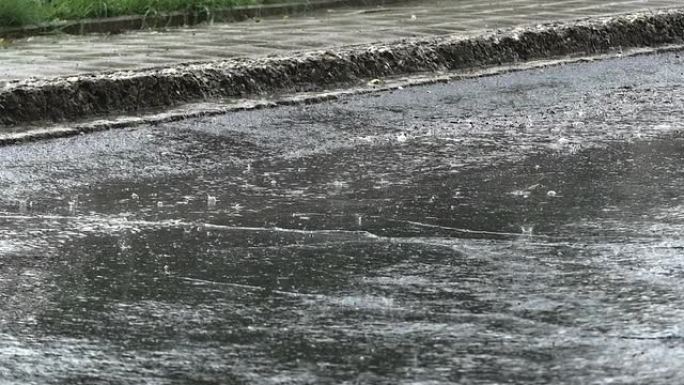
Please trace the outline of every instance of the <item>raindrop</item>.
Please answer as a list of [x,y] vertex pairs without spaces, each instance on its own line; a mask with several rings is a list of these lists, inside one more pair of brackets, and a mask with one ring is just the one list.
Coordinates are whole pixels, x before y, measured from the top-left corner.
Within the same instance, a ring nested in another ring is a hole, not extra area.
[[534,226],[530,225],[522,225],[521,228],[522,234],[527,235],[532,235]]
[[218,199],[214,196],[207,194],[207,206],[211,208],[216,206],[217,200]]
[[547,192],[547,196],[550,197],[556,197],[557,195],[556,191],[552,190],[550,190]]
[[526,199],[529,198],[530,194],[530,192],[525,190],[516,190],[510,193],[509,194],[515,197],[521,197]]
[[163,202],[159,201],[157,203],[157,207],[161,208],[162,207],[164,206]]
[[132,247],[127,244],[126,240],[120,240],[118,246],[119,244],[119,248],[121,251],[125,251],[131,248]]
[[131,195],[131,199],[134,200],[139,200],[139,195],[135,193],[132,193]]

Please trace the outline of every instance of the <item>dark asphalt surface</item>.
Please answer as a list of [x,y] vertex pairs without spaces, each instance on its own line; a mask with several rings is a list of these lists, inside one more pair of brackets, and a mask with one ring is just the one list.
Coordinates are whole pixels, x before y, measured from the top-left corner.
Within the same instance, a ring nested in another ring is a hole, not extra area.
[[684,370],[684,133],[684,62],[676,53],[578,64],[350,98],[324,104],[235,113],[218,117],[0,148],[0,384],[498,384],[677,384]]

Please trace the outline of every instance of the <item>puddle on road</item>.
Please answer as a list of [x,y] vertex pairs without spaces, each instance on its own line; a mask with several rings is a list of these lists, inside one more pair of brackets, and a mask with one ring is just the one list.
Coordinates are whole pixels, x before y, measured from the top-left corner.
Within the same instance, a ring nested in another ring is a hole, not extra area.
[[[597,371],[616,379],[645,379],[653,359],[673,370],[682,369],[679,320],[683,318],[680,276],[683,269],[679,192],[684,182],[677,158],[683,142],[668,140],[621,145],[611,152],[593,148],[562,156],[552,152],[478,168],[435,168],[420,149],[362,154],[353,149],[318,157],[315,168],[309,160],[270,160],[270,172],[279,181],[274,187],[265,178],[260,196],[244,183],[227,183],[245,170],[183,175],[163,180],[175,197],[195,196],[182,205],[156,206],[158,198],[170,202],[169,195],[149,197],[141,185],[131,184],[81,191],[75,214],[35,203],[31,213],[1,215],[4,243],[16,242],[17,249],[7,248],[3,261],[4,307],[14,315],[3,317],[3,375],[15,381],[116,381],[129,383],[159,379],[179,383],[233,378],[237,381],[279,383],[283,377],[296,382],[381,381],[498,381],[502,372],[521,382],[562,381],[565,372],[590,382]],[[412,167],[430,170],[378,188],[369,180],[377,169],[391,182],[401,175],[392,155]],[[196,191],[206,188],[204,181],[224,186],[213,209]],[[240,197],[243,215],[232,215],[229,197]],[[344,180],[339,187],[325,178]],[[306,163],[306,172],[294,171]],[[524,189],[526,195],[508,193]]]

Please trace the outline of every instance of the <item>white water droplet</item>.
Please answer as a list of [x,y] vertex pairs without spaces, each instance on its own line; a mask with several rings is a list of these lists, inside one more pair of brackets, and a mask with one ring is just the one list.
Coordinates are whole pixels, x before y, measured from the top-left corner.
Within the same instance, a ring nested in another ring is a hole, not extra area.
[[207,194],[207,203],[208,207],[215,207],[217,202],[217,198],[214,196]]
[[533,233],[534,226],[530,225],[522,225],[521,228],[522,234],[527,235],[532,235]]

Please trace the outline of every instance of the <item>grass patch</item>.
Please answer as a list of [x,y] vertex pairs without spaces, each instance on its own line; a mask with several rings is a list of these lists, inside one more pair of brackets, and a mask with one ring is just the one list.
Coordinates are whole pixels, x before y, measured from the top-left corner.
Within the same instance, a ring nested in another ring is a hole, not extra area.
[[18,26],[36,23],[45,20],[46,14],[44,13],[45,9],[44,4],[39,0],[0,0],[0,26]]
[[56,20],[71,20],[87,18],[98,18],[128,15],[147,15],[178,11],[203,12],[210,12],[215,9],[242,5],[280,2],[276,0],[0,0],[0,27],[12,27]]
[[52,17],[55,19],[73,19],[88,18],[109,17],[125,15],[141,15],[179,11],[209,11],[212,9],[257,3],[257,0],[52,0],[49,5],[52,9]]

